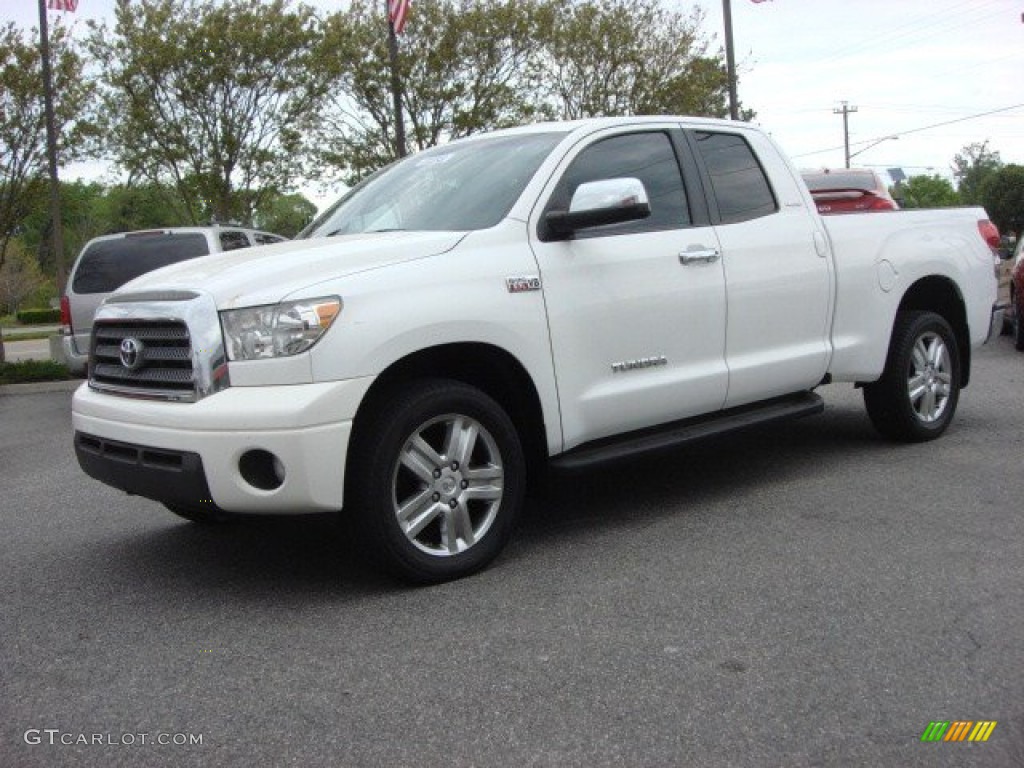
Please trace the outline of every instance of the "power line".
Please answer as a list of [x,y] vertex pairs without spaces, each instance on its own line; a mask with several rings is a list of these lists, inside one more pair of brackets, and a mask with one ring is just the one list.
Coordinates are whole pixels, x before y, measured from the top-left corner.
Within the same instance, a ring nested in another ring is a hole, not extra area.
[[[861,145],[883,140],[889,136],[903,136],[917,133],[945,126],[963,122],[1024,107],[1024,102],[1008,106],[951,120],[941,122],[926,126],[894,132],[881,137],[853,142],[849,146]],[[817,150],[791,156],[795,158],[806,157],[846,149],[844,145]]]
[[[864,41],[838,49],[818,61],[819,65],[829,63],[881,47],[890,48],[896,44],[908,39],[917,42],[940,33],[973,25],[1006,12],[1001,9],[980,17],[975,15],[980,11],[993,6],[997,0],[989,0],[983,5],[978,5],[975,0],[969,0],[944,11],[934,12],[914,18],[903,24],[876,35],[872,35],[868,41]],[[956,13],[964,6],[969,6],[964,12]]]

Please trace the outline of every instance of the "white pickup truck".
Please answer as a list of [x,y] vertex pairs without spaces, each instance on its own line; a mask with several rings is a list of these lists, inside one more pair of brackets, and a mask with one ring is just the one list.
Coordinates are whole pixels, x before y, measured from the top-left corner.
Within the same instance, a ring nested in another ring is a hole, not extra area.
[[141,276],[112,295],[96,312],[88,376],[72,399],[76,454],[87,474],[129,493],[150,497],[193,521],[217,522],[243,514],[349,511],[381,561],[413,581],[438,581],[469,574],[493,560],[507,540],[531,478],[550,464],[573,469],[767,421],[813,414],[823,408],[815,387],[834,380],[862,385],[868,414],[881,434],[907,442],[936,438],[948,427],[969,376],[972,350],[991,335],[996,288],[991,243],[999,238],[981,208],[821,217],[799,174],[764,132],[739,122],[663,117],[602,119],[539,125],[481,135],[423,152],[388,167],[351,190],[297,241],[205,257]]

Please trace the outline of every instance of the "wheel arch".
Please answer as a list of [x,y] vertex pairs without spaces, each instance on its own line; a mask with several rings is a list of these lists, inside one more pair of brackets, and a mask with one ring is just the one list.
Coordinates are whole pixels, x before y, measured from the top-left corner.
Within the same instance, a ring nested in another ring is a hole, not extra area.
[[357,444],[370,414],[380,407],[390,393],[412,380],[429,378],[455,380],[477,388],[495,400],[508,414],[520,437],[527,463],[529,477],[536,478],[547,462],[548,454],[544,415],[538,390],[528,371],[518,359],[506,350],[494,345],[480,342],[461,342],[435,346],[419,350],[395,361],[378,376],[359,405],[353,423],[352,443]]
[[960,385],[962,389],[969,384],[971,365],[971,354],[970,335],[967,319],[965,302],[955,282],[947,277],[932,275],[918,280],[908,289],[902,298],[898,308],[899,312],[912,310],[931,311],[943,317],[953,330],[956,340],[960,357]]

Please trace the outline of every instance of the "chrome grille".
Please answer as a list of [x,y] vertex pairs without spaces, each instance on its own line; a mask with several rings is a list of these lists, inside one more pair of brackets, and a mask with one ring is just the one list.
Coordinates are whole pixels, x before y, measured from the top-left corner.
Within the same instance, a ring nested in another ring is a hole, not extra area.
[[[189,330],[184,321],[168,320],[149,321],[143,320],[121,321],[97,321],[94,325],[90,357],[90,384],[95,387],[134,395],[190,399],[195,391],[192,351]],[[131,364],[126,363],[122,351],[122,343],[129,339],[134,340],[138,358],[127,356]]]

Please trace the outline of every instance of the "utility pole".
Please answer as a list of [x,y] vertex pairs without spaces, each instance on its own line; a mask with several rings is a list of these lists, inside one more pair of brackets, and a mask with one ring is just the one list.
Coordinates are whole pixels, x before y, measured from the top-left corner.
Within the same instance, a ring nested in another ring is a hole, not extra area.
[[723,0],[723,9],[728,81],[730,112],[731,120],[739,120],[738,100],[734,48],[731,14],[731,0]]
[[857,106],[850,106],[847,101],[841,101],[841,108],[836,108],[833,110],[834,114],[842,114],[843,118],[844,146],[845,167],[850,168],[850,147],[849,136],[848,117],[850,113],[854,113],[858,111]]
[[65,286],[65,279],[62,224],[60,208],[60,191],[58,175],[56,126],[54,113],[52,75],[50,61],[50,51],[45,0],[38,0],[40,23],[40,43],[44,92],[45,117],[47,138],[47,152],[50,186],[51,245],[53,252],[56,271],[56,279],[58,295],[62,296]]

